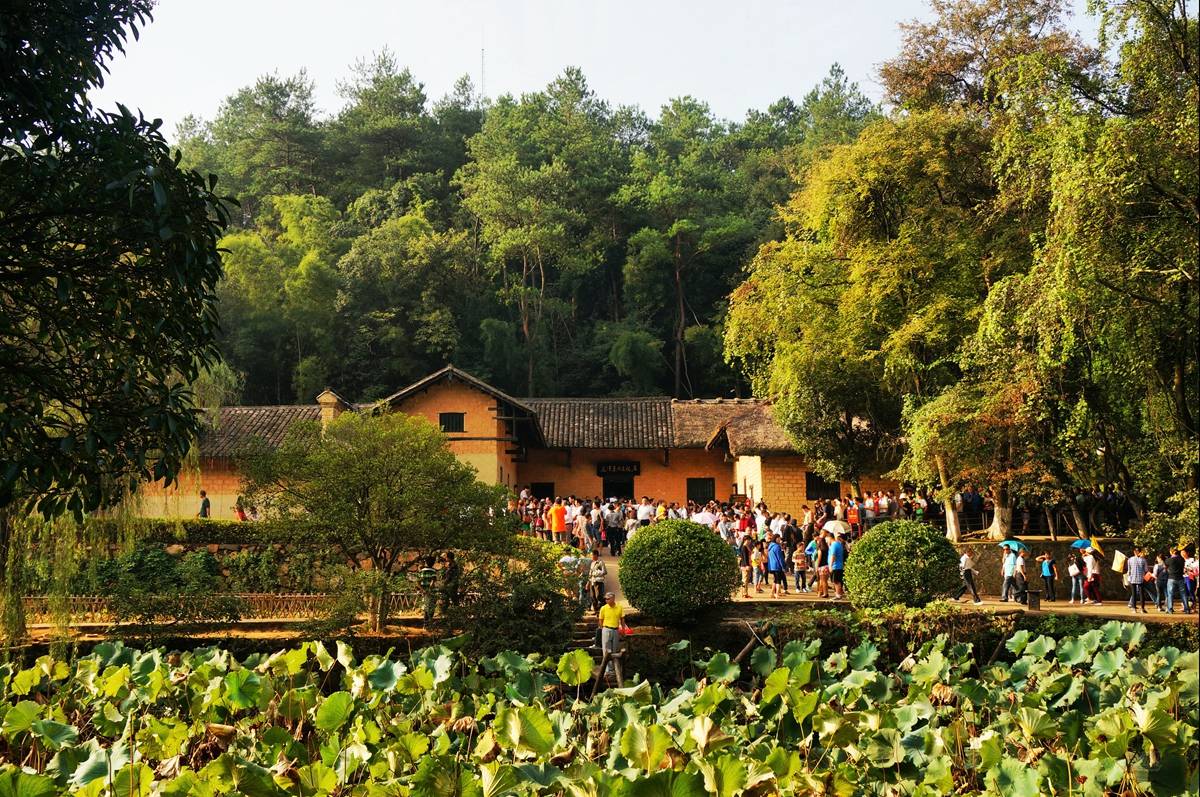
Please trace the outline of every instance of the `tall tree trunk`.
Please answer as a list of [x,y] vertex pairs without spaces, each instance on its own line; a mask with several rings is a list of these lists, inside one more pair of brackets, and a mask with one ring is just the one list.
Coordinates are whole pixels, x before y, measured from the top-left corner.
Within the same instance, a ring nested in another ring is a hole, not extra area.
[[945,518],[945,535],[952,542],[959,542],[961,538],[961,531],[957,509],[954,503],[952,490],[944,457],[939,453],[935,457],[935,462],[938,472]]
[[992,523],[988,530],[988,539],[1005,540],[1010,535],[1012,526],[1012,501],[1006,481],[994,487],[994,515]]
[[1050,536],[1052,540],[1057,541],[1058,539],[1057,526],[1052,506],[1043,505],[1043,510],[1046,518],[1047,528]]
[[674,333],[674,384],[673,397],[682,398],[683,377],[686,366],[684,347],[685,305],[682,282],[682,247],[680,238],[677,234],[675,241],[674,262],[674,282],[676,297],[676,321]]
[[1090,537],[1087,519],[1080,508],[1077,501],[1073,497],[1069,497],[1068,500],[1073,519],[1075,523],[1077,536],[1081,539],[1086,539]]

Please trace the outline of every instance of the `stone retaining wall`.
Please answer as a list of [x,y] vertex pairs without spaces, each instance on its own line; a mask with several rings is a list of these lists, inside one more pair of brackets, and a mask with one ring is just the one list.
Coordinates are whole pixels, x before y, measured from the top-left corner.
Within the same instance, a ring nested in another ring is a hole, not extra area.
[[[1056,561],[1059,575],[1056,585],[1058,598],[1064,602],[1070,597],[1070,580],[1067,570],[1074,540],[1065,537],[1056,542],[1045,540],[1025,540],[1030,549],[1027,558],[1027,571],[1031,588],[1044,589],[1041,576],[1041,567],[1036,557],[1048,551]],[[982,594],[996,597],[1000,594],[1002,582],[1002,550],[995,541],[958,543],[956,547],[960,552],[969,551],[979,572],[976,578],[976,585]],[[1128,554],[1131,548],[1130,540],[1123,538],[1108,538],[1101,542],[1105,557],[1101,563],[1100,595],[1106,601],[1128,600],[1128,590],[1122,583],[1122,575],[1110,570],[1113,552],[1120,550]]]

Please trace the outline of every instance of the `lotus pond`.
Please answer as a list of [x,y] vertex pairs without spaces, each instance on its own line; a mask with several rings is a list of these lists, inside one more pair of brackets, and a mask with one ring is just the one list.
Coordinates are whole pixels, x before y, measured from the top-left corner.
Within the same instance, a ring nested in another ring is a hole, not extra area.
[[575,795],[925,795],[968,794],[1028,795],[1183,794],[1197,791],[1198,655],[1169,648],[1140,651],[1143,626],[1114,622],[1078,637],[1057,640],[1020,631],[1006,643],[1014,661],[979,666],[968,647],[936,639],[890,672],[876,667],[878,652],[869,642],[822,657],[817,642],[761,648],[741,667],[723,653],[689,657],[695,675],[671,690],[642,681],[588,699],[593,662],[582,650],[553,659],[508,654],[467,661],[450,644],[421,650],[404,659],[373,655],[358,661],[348,646],[315,643],[239,661],[218,648],[175,654],[105,644],[71,662],[44,656],[27,669],[0,667],[0,797],[61,794],[108,795]]

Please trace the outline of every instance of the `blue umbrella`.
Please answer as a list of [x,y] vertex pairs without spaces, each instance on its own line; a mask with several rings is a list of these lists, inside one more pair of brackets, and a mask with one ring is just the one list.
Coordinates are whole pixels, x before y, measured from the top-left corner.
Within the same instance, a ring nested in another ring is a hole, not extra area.
[[1011,539],[1007,539],[997,544],[1000,547],[1007,547],[1016,550],[1029,550],[1028,546],[1017,540]]
[[1071,547],[1077,549],[1084,549],[1091,548],[1092,544],[1090,540],[1084,539],[1079,539],[1072,543]]

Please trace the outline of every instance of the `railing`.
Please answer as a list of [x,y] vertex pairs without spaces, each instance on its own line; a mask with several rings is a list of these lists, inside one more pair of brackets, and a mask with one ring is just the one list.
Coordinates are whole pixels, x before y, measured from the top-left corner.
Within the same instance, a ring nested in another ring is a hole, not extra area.
[[[240,600],[242,621],[269,620],[310,620],[323,616],[328,595],[316,593],[281,594],[271,593],[237,593],[229,596]],[[34,625],[55,623],[54,605],[64,602],[71,624],[103,624],[117,621],[110,607],[110,598],[99,596],[68,596],[60,598],[47,596],[30,596],[23,599],[26,621]],[[388,614],[393,617],[418,616],[422,613],[424,596],[418,593],[391,593]]]

